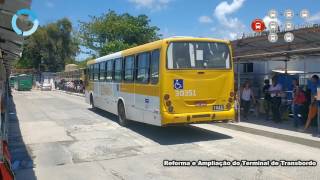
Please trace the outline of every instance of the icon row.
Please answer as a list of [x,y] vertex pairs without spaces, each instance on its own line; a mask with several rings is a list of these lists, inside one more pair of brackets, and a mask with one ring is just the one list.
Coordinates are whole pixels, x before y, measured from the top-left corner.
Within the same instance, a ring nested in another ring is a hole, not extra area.
[[[289,20],[293,19],[293,18],[295,15],[294,11],[290,9],[287,9],[283,14],[284,17],[285,15],[285,18]],[[304,10],[301,10],[299,14],[296,14],[299,16],[304,19],[306,19],[310,17],[310,14],[308,10],[306,9],[302,9]],[[273,9],[269,11],[268,16],[272,19],[276,19],[278,16],[278,12],[274,9]]]
[[[280,31],[279,30],[279,28],[280,26],[277,21],[273,20],[268,23],[267,27],[263,20],[259,19],[255,19],[252,23],[252,25],[251,26],[253,31],[258,32],[256,33],[263,32],[268,26],[269,31],[274,32]],[[290,31],[294,30],[294,25],[291,21],[287,21],[284,25],[284,30],[286,31]]]
[[[289,43],[293,42],[294,38],[294,37],[293,33],[289,32],[288,32],[284,34],[284,41],[288,43]],[[276,43],[278,40],[278,35],[275,33],[270,33],[268,36],[268,38],[269,42],[274,43]]]

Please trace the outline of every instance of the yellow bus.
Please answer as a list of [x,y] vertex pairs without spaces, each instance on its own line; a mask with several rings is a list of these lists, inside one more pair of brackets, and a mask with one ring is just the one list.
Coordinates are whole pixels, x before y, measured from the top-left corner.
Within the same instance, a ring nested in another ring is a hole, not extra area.
[[127,125],[128,120],[136,121],[158,126],[163,126],[175,124],[183,124],[233,120],[235,115],[234,104],[234,77],[231,45],[229,41],[205,38],[181,37],[173,37],[146,44],[102,57],[88,62],[86,90],[86,102],[91,104],[92,108],[98,108],[118,115],[119,124],[123,126]]

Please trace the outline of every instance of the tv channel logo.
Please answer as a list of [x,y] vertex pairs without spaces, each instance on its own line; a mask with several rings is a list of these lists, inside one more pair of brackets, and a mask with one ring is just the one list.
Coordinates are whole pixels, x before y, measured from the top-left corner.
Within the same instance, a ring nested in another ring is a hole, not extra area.
[[[17,13],[13,15],[11,23],[12,23],[12,27],[15,32],[19,35],[25,36],[29,36],[33,34],[37,29],[39,25],[39,22],[35,13],[32,11],[28,9],[22,9],[15,12]],[[30,30],[26,31],[22,31],[17,25],[17,21],[20,15],[27,15],[29,17],[33,24],[33,26]]]

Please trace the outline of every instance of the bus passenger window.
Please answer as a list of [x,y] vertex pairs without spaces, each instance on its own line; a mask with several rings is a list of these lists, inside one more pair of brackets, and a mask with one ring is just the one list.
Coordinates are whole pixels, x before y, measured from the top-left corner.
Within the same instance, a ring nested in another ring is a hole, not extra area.
[[100,73],[99,78],[100,76],[100,81],[104,81],[105,79],[105,62],[101,62],[103,63],[100,63]]
[[125,58],[124,67],[124,80],[127,82],[132,82],[134,79],[134,57],[132,56],[128,57]]
[[95,64],[94,67],[94,79],[95,81],[99,80],[99,64]]
[[90,65],[89,68],[89,80],[93,80],[93,65]]
[[120,58],[121,59],[116,59],[115,62],[114,78],[114,79],[116,82],[120,82],[122,79],[122,59]]
[[156,50],[152,52],[150,68],[150,76],[151,76],[150,78],[151,84],[157,84],[159,79],[159,67],[160,51],[158,50]]
[[89,79],[93,81],[94,79],[94,65],[90,65],[90,69],[91,79]]
[[106,76],[106,80],[110,82],[111,80],[112,82],[113,77],[112,79],[113,75],[113,62],[114,61],[110,60],[108,61],[107,62],[107,69],[106,67],[107,71]]
[[137,64],[137,74],[136,79],[138,83],[142,83],[147,84],[149,81],[149,76],[150,58],[150,53],[143,53],[138,55]]

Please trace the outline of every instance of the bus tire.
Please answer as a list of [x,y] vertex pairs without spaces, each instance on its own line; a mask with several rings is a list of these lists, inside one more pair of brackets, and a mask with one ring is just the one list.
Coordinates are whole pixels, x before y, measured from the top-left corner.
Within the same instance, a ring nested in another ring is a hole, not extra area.
[[90,100],[91,108],[94,109],[95,109],[94,100],[93,101],[93,96],[94,95],[90,94]]
[[119,101],[118,106],[118,121],[120,125],[124,127],[127,126],[128,123],[128,119],[127,121],[125,110],[124,105],[122,101]]

